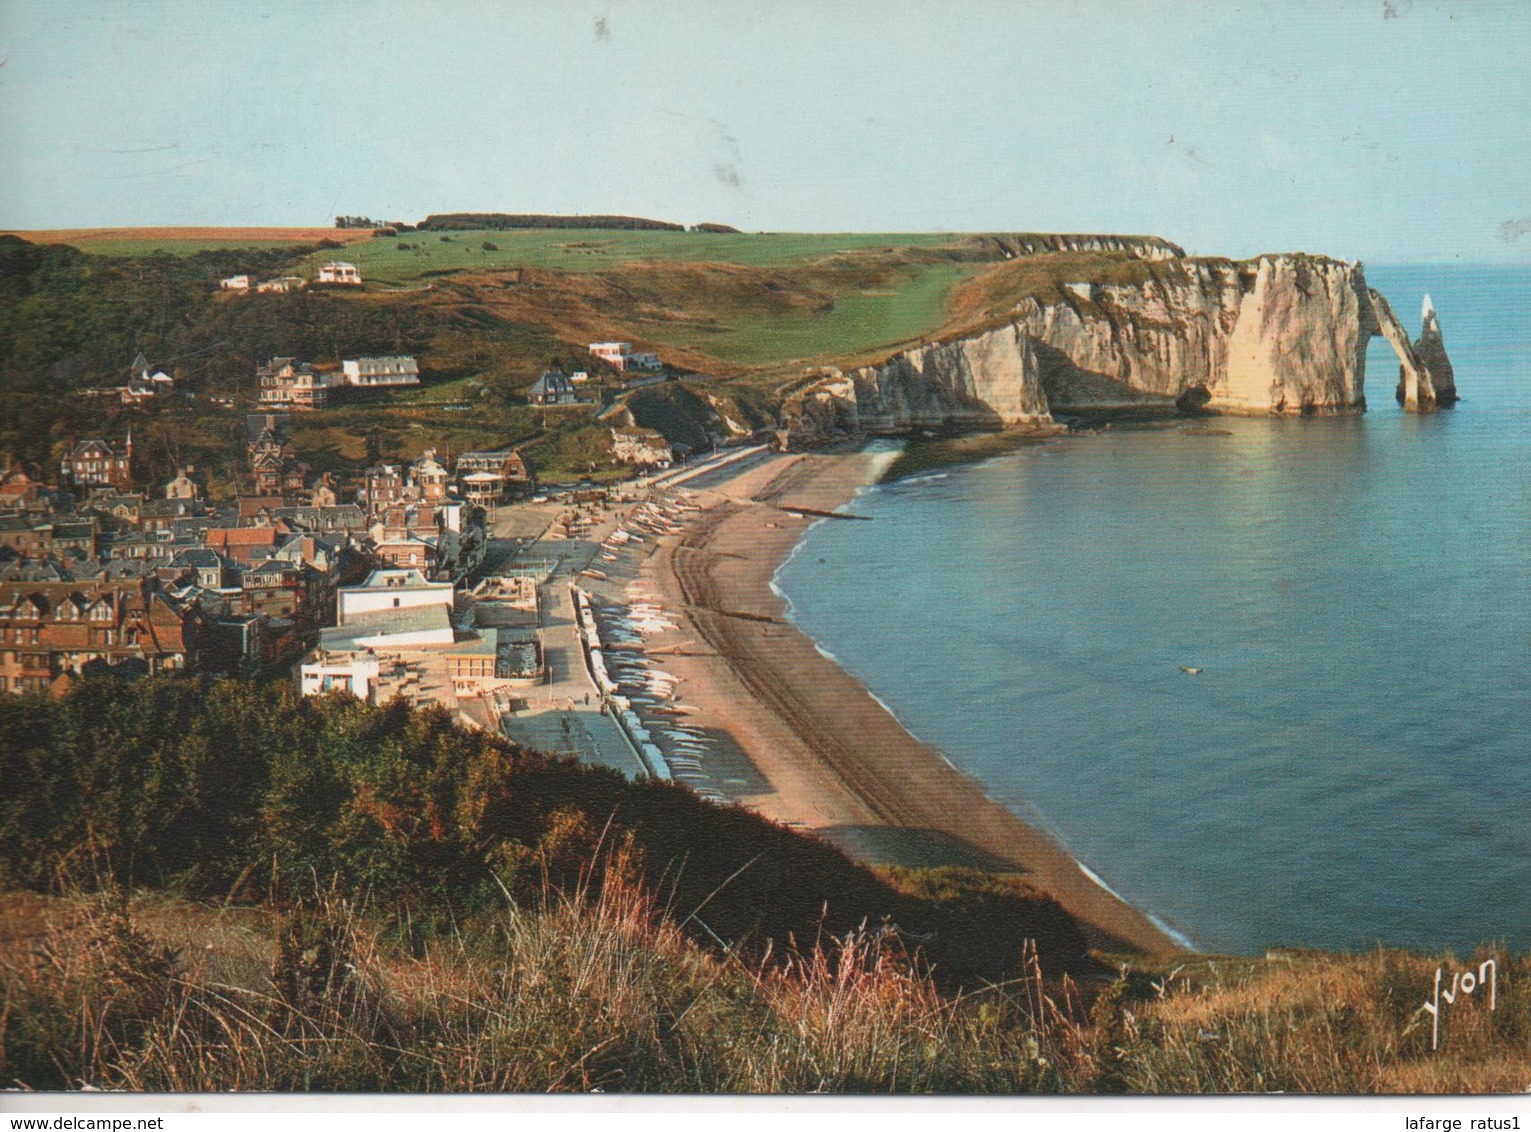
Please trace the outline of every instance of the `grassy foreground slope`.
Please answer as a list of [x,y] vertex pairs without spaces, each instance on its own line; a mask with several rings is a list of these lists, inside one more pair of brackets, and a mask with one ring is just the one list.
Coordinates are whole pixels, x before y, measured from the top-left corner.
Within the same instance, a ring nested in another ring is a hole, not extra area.
[[1006,982],[954,994],[913,963],[902,940],[874,927],[792,943],[767,959],[744,957],[697,943],[628,875],[604,885],[501,906],[425,946],[409,947],[375,906],[328,890],[282,908],[230,908],[164,897],[51,899],[2,893],[0,1077],[7,1087],[200,1091],[1042,1093],[1517,1093],[1531,1083],[1531,1015],[1524,992],[1531,961],[1502,964],[1497,1009],[1474,998],[1450,1014],[1436,1052],[1420,1004],[1442,958],[1382,951],[1356,956],[1201,957],[1125,968],[1112,982],[1049,979],[1032,966]]
[[1056,906],[1015,878],[956,872],[866,871],[827,846],[734,808],[713,807],[668,784],[638,784],[517,749],[495,736],[457,729],[441,714],[332,698],[297,702],[291,691],[246,682],[81,683],[61,698],[3,697],[0,713],[0,1082],[5,1088],[181,1090],[828,1092],[1519,1092],[1531,1084],[1531,959],[1498,954],[1494,1010],[1480,993],[1445,1008],[1437,1051],[1423,1006],[1439,965],[1458,972],[1483,959],[1400,953],[1090,958]]

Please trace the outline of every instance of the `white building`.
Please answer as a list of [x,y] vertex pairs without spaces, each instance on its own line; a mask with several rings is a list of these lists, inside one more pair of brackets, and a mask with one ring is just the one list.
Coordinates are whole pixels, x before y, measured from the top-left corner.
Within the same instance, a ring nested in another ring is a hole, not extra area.
[[588,347],[589,353],[611,365],[619,371],[642,370],[657,370],[663,367],[657,353],[634,351],[630,342],[606,342],[590,343]]
[[302,277],[292,276],[284,276],[260,282],[256,287],[257,293],[286,293],[303,287],[305,282]]
[[219,284],[220,289],[241,292],[248,292],[251,287],[251,279],[249,275],[241,274],[222,279]]
[[359,271],[355,265],[347,262],[335,261],[324,264],[320,269],[316,280],[320,283],[354,285],[362,285],[362,278]]
[[420,569],[386,568],[372,571],[361,586],[339,587],[337,594],[337,624],[345,627],[351,619],[364,614],[444,604],[448,612],[453,608],[455,588],[451,582],[434,583],[427,581]]
[[380,357],[343,360],[342,371],[345,382],[350,385],[360,387],[402,386],[420,384],[419,368],[415,358],[411,356],[384,356]]
[[320,650],[311,655],[314,659],[300,666],[300,689],[304,696],[323,694],[333,690],[342,689],[365,701],[373,702],[381,664],[376,655],[369,653],[352,653],[330,654]]
[[590,354],[606,362],[619,370],[624,370],[626,366],[626,359],[631,350],[631,343],[625,342],[598,342],[589,344],[588,349]]

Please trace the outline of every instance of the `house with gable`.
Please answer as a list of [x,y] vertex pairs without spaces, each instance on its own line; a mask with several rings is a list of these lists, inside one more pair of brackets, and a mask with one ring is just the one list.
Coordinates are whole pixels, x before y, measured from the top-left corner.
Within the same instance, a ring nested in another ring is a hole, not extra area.
[[166,484],[164,498],[168,500],[195,501],[200,499],[202,494],[202,486],[196,479],[192,478],[195,468],[189,465],[178,470],[176,476]]
[[44,691],[61,675],[80,672],[95,661],[109,670],[132,660],[147,674],[185,669],[192,663],[198,620],[195,609],[176,602],[158,589],[155,579],[90,581],[0,581],[0,692]]
[[131,468],[133,448],[132,433],[129,429],[124,440],[117,444],[100,438],[82,440],[71,446],[62,459],[60,469],[61,483],[75,487],[113,487],[124,491],[132,486]]
[[36,470],[19,463],[12,463],[0,475],[0,510],[30,511],[46,509],[48,497],[52,494],[47,485],[37,477]]
[[256,374],[259,386],[259,398],[262,405],[274,408],[306,411],[324,408],[328,399],[329,377],[307,362],[301,362],[291,357],[274,357],[267,363],[257,367]]
[[578,396],[570,379],[557,366],[544,371],[530,389],[529,398],[532,404],[546,406],[574,405],[578,403]]
[[482,505],[499,503],[511,495],[529,492],[534,484],[529,467],[519,452],[513,449],[464,453],[457,458],[454,469],[459,491],[468,502]]

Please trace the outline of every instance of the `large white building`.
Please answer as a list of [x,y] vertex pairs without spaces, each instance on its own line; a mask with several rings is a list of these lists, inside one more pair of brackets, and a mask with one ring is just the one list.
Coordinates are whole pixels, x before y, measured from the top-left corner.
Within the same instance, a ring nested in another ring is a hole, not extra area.
[[337,625],[343,627],[356,617],[364,614],[444,604],[449,615],[454,603],[455,586],[449,582],[429,582],[418,568],[374,569],[360,586],[339,587],[337,594]]
[[418,364],[413,356],[383,356],[342,361],[342,371],[345,382],[350,385],[364,388],[394,386],[417,385],[420,381]]
[[423,604],[409,608],[387,609],[351,614],[344,625],[320,628],[319,650],[328,653],[359,652],[367,650],[399,651],[452,645],[457,638],[452,624],[450,607],[439,604]]

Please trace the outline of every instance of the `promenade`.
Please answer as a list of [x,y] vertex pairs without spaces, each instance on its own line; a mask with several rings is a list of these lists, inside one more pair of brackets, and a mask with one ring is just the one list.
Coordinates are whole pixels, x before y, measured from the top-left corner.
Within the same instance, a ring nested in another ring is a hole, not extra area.
[[[518,561],[544,561],[556,563],[547,579],[539,585],[538,635],[542,645],[546,674],[542,684],[514,692],[513,709],[499,711],[499,728],[509,739],[534,749],[577,757],[583,763],[612,768],[631,778],[644,774],[646,770],[614,721],[603,711],[601,696],[586,667],[576,624],[570,587],[595,556],[602,541],[615,529],[630,507],[601,504],[576,505],[551,503],[505,507],[493,518],[488,573],[515,568]],[[578,537],[550,538],[559,516],[572,512],[592,516],[595,522]]]

